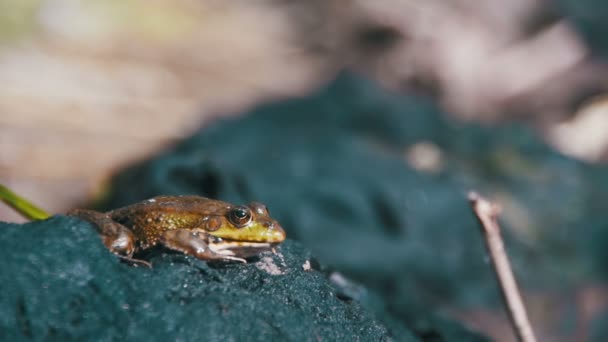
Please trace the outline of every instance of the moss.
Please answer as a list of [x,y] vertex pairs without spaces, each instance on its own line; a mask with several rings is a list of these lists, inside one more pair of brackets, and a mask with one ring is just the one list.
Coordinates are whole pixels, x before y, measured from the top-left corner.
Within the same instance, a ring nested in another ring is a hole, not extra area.
[[76,219],[64,217],[54,217],[49,220],[22,225],[0,223],[0,250],[4,251],[0,276],[0,339],[7,341],[24,339],[45,340],[209,340],[217,341],[236,340],[262,341],[277,340],[316,341],[361,340],[385,341],[392,339],[387,330],[357,302],[341,299],[325,274],[316,269],[306,270],[301,266],[313,257],[298,243],[288,241],[280,247],[277,254],[267,254],[248,264],[211,264],[179,254],[156,251],[147,256],[154,266],[150,269],[134,267],[121,262],[105,248],[91,226]]

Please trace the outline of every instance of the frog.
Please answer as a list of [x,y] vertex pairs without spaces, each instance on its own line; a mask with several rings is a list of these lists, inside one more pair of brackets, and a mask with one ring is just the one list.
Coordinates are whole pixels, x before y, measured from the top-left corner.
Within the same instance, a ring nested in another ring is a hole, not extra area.
[[225,202],[198,196],[158,196],[128,206],[105,212],[83,209],[70,210],[66,215],[76,217],[92,223],[100,235],[104,244],[111,252],[128,261],[134,261],[133,254],[158,245],[187,254],[206,261],[232,261],[246,263],[246,259],[262,252],[271,250],[286,239],[286,234],[278,222],[271,217],[266,206],[258,202],[252,202],[246,205],[235,205]]
[[[122,259],[137,265],[141,264],[151,266],[148,262],[132,257],[135,255],[158,245],[207,261],[221,261],[247,263],[246,259],[267,251],[271,251],[286,239],[286,233],[278,222],[270,216],[268,208],[263,203],[253,202],[246,205],[234,205],[227,202],[194,195],[158,196],[127,206],[104,212],[87,209],[76,209],[66,212],[67,216],[79,218],[92,224],[98,233],[107,249]],[[39,220],[50,216],[40,209],[0,184],[0,199],[5,202],[27,218]]]

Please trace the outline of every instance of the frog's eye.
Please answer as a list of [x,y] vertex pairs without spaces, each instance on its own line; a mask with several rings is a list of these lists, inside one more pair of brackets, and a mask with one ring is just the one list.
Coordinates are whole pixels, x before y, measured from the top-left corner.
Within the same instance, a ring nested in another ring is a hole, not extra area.
[[257,214],[265,216],[270,216],[269,213],[269,211],[265,205],[258,202],[253,202],[249,204],[249,207],[253,209]]
[[252,214],[248,207],[239,206],[231,210],[228,214],[228,218],[231,223],[240,229],[250,223],[252,219]]

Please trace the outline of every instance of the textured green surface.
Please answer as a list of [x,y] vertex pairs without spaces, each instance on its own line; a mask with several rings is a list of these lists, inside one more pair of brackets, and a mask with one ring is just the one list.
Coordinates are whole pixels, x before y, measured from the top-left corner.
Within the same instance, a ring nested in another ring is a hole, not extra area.
[[[505,208],[502,216],[508,250],[518,277],[525,289],[537,291],[569,289],[603,277],[607,268],[605,261],[608,197],[607,168],[591,166],[562,156],[545,145],[530,129],[517,125],[488,127],[452,122],[426,100],[391,94],[358,77],[344,75],[328,87],[309,97],[261,107],[241,118],[217,122],[165,153],[120,174],[113,183],[114,194],[107,199],[105,206],[116,207],[159,194],[200,194],[239,203],[257,200],[265,203],[286,230],[289,237],[300,241],[313,250],[321,260],[370,288],[382,298],[389,313],[415,330],[417,326],[435,326],[421,318],[428,308],[455,307],[500,307],[500,298],[480,238],[479,228],[466,200],[466,192],[473,188],[498,199]],[[442,168],[434,173],[421,173],[409,166],[405,157],[408,148],[419,142],[431,142],[441,151]]]
[[[154,252],[149,256],[153,269],[133,267],[120,262],[104,248],[94,230],[87,224],[72,218],[56,217],[49,220],[22,225],[0,223],[0,248],[3,260],[0,275],[0,341],[13,341],[26,339],[96,341],[108,340],[155,341],[244,341],[290,340],[295,341],[351,341],[355,340],[376,341],[390,340],[387,331],[355,301],[339,296],[325,274],[317,270],[305,271],[301,266],[312,257],[299,244],[289,241],[281,246],[277,255],[265,254],[256,262],[248,264],[209,264],[183,255]],[[406,330],[402,330],[398,340],[413,340]]]
[[[392,95],[357,77],[344,75],[329,87],[310,97],[262,107],[240,119],[222,121],[212,125],[168,152],[122,173],[114,181],[115,194],[106,201],[106,207],[116,207],[159,194],[201,194],[238,203],[256,200],[266,203],[292,239],[298,239],[314,250],[322,260],[391,297],[391,302],[412,300],[411,292],[421,304],[447,301],[462,304],[499,303],[498,293],[485,257],[478,226],[466,200],[466,192],[472,188],[498,198],[505,208],[503,216],[506,238],[518,274],[525,284],[534,287],[566,286],[601,274],[605,266],[589,255],[591,250],[602,251],[605,239],[595,239],[606,224],[608,185],[603,180],[607,168],[589,166],[558,154],[542,143],[530,130],[518,125],[487,127],[453,122],[444,117],[432,104],[420,99]],[[443,167],[436,173],[420,173],[409,166],[404,158],[408,147],[421,141],[431,142],[441,150]]]

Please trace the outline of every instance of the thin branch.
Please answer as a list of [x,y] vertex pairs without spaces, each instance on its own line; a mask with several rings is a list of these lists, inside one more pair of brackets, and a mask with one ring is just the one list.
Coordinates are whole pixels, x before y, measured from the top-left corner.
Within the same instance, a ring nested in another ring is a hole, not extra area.
[[482,228],[487,249],[490,256],[497,280],[501,288],[502,295],[508,310],[509,317],[519,341],[526,342],[535,342],[536,338],[528,318],[510,263],[506,254],[497,219],[501,209],[495,204],[484,198],[475,192],[469,192],[468,197],[472,208]]

